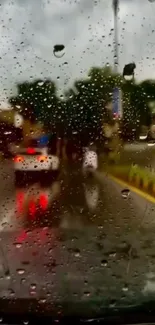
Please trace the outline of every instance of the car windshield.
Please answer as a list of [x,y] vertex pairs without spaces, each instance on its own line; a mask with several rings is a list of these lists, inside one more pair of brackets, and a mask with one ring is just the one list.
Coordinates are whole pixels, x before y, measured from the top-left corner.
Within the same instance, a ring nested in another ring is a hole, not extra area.
[[144,0],[3,0],[0,3],[0,86],[0,259],[0,323],[2,313],[14,312],[18,315],[27,315],[32,311],[36,316],[42,311],[56,318],[67,315],[91,318],[103,316],[117,312],[121,318],[129,308],[133,317],[137,310],[145,311],[146,322],[155,305],[155,255],[154,251],[155,233],[155,52],[155,1]]

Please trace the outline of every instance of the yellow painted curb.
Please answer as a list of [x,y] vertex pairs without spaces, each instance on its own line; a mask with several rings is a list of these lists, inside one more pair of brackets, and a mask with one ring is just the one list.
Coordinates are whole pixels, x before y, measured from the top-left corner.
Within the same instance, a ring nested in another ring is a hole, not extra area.
[[134,188],[140,191],[140,193],[145,193],[145,198],[147,195],[152,198],[151,202],[155,202],[155,173],[145,168],[141,168],[140,166],[136,165],[132,165],[130,166],[116,166],[107,168],[107,172],[118,180],[125,182],[125,184],[127,184]]
[[124,188],[126,188],[126,187],[131,191],[137,194],[142,197],[148,201],[152,203],[155,203],[155,197],[154,197],[150,195],[145,192],[142,191],[136,187],[135,187],[124,181],[114,176],[109,174],[109,177],[114,181],[120,185]]

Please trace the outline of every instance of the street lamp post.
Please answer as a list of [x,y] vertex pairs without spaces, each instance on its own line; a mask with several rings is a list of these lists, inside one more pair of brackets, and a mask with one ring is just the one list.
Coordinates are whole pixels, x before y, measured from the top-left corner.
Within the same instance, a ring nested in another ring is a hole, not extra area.
[[113,4],[114,20],[114,69],[117,74],[118,71],[118,14],[119,0],[113,0]]
[[[116,75],[118,72],[118,63],[119,59],[118,50],[118,16],[119,0],[113,0],[113,4],[114,22],[114,71]],[[113,90],[113,114],[120,117],[121,116],[122,118],[122,102],[121,98],[122,98],[121,90],[118,86],[117,82],[118,82],[116,77],[116,82],[115,86]]]
[[[118,49],[118,12],[119,4],[119,0],[113,0],[113,4],[114,20],[114,70],[116,74],[118,71],[118,60],[119,62],[118,56],[119,58]],[[155,0],[148,0],[149,2],[154,3],[155,1]]]

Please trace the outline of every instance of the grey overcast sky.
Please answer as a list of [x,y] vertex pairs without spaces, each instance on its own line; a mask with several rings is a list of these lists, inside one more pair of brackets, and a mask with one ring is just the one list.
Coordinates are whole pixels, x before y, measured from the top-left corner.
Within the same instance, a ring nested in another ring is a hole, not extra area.
[[[46,77],[56,80],[60,90],[72,85],[73,81],[77,78],[85,77],[88,71],[91,66],[103,66],[107,64],[113,65],[113,21],[112,0],[6,0],[1,0],[0,16],[0,101],[4,107],[7,107],[6,103],[9,96],[16,91],[15,84],[20,81],[29,80]],[[119,68],[122,72],[123,64],[135,61],[137,65],[136,74],[137,79],[141,80],[145,78],[155,78],[155,3],[151,3],[147,0],[120,0],[119,21]],[[53,54],[53,46],[56,44],[65,44],[65,53],[63,58],[55,58]]]

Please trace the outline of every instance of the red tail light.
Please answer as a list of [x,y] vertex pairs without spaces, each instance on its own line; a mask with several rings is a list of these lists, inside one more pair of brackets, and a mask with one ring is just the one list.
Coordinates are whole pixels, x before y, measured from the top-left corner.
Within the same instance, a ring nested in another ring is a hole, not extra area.
[[47,160],[47,157],[42,155],[42,156],[37,157],[37,159],[39,162],[43,162]]
[[46,210],[48,205],[48,199],[46,195],[42,194],[41,196],[40,194],[39,203],[39,204],[42,210]]
[[18,237],[17,237],[16,241],[17,245],[19,243],[21,243],[27,239],[27,233],[24,229]]
[[16,198],[17,200],[17,210],[20,215],[23,211],[24,201],[24,193],[22,192],[20,193],[18,193]]
[[24,161],[24,157],[20,156],[16,156],[14,159],[15,162],[23,162]]
[[32,219],[35,217],[36,211],[36,205],[34,200],[32,200],[34,199],[30,200],[29,205],[29,212]]
[[27,148],[27,153],[30,154],[35,154],[36,152],[37,151],[33,148]]

